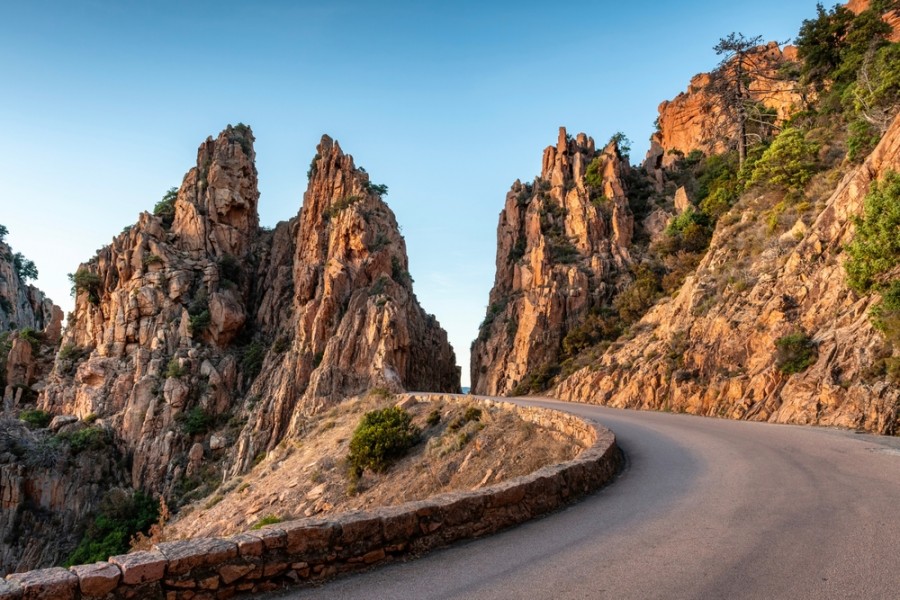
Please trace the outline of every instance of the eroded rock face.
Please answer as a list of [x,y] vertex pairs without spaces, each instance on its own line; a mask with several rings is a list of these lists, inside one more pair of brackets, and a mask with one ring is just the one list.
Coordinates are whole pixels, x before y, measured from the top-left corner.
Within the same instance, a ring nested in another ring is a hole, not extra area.
[[[893,30],[888,39],[892,42],[900,42],[900,10],[896,9],[892,9],[885,13],[882,18]],[[871,0],[851,0],[846,4],[846,8],[853,12],[854,14],[858,14],[868,9],[871,4]]]
[[[593,308],[607,303],[616,290],[628,277],[627,268],[631,261],[629,250],[634,228],[634,220],[625,195],[623,176],[630,166],[621,159],[614,143],[597,152],[592,139],[581,133],[573,139],[561,127],[557,144],[544,150],[541,176],[532,184],[514,183],[499,219],[495,282],[490,294],[488,313],[472,351],[472,388],[474,393],[493,395],[510,393],[528,373],[558,361],[562,341],[570,327],[577,323]],[[592,162],[591,176],[586,182],[585,177]]]
[[[859,298],[846,284],[844,248],[853,237],[852,217],[862,213],[863,199],[873,182],[892,170],[900,170],[900,118],[896,119],[872,155],[842,180],[811,227],[797,227],[762,254],[740,277],[741,289],[731,285],[722,296],[715,296],[720,273],[731,273],[741,250],[729,243],[745,225],[741,220],[717,231],[707,256],[673,299],[655,306],[632,330],[638,333],[614,352],[607,352],[596,365],[578,372],[560,384],[554,393],[561,398],[623,407],[670,410],[740,419],[859,428],[878,433],[897,433],[900,429],[900,390],[870,368],[886,350],[884,337],[872,327],[868,312],[877,298]],[[775,340],[798,329],[808,333],[818,346],[816,363],[802,373],[786,376],[775,368]]]
[[124,484],[116,462],[120,458],[113,448],[85,451],[73,454],[65,444],[55,444],[49,430],[31,432],[18,420],[0,417],[0,547],[0,574],[59,564],[73,551],[79,540],[78,533],[83,521],[94,516],[105,492],[111,487]]
[[[310,183],[296,224],[274,234],[278,240],[271,250],[283,265],[276,277],[287,278],[286,245],[293,245],[291,321],[282,324],[286,350],[270,356],[249,395],[260,398],[260,407],[247,413],[248,423],[239,439],[236,469],[244,468],[260,453],[272,448],[286,434],[300,431],[307,416],[375,385],[397,391],[402,389],[459,390],[459,370],[445,334],[433,316],[424,312],[413,295],[405,246],[393,214],[365,172],[355,167],[352,157],[343,153],[338,143],[324,135],[312,165]],[[264,301],[264,311],[285,312],[287,308],[278,309]]]
[[130,477],[133,487],[175,498],[191,487],[221,480],[226,472],[238,472],[261,451],[278,442],[303,413],[317,410],[372,387],[458,391],[459,373],[444,330],[417,304],[408,274],[405,246],[392,213],[368,184],[368,176],[328,138],[324,138],[300,216],[267,232],[258,228],[258,194],[252,131],[245,126],[228,127],[216,139],[209,138],[198,149],[197,165],[187,173],[175,199],[173,216],[142,214],[137,224],[120,234],[92,260],[80,266],[75,310],[40,407],[54,414],[97,415],[117,432],[118,442],[132,460]]
[[192,435],[184,434],[182,423],[191,411],[200,411],[208,421],[226,419],[233,403],[247,383],[237,364],[247,348],[231,344],[252,311],[251,274],[245,265],[253,265],[251,243],[260,236],[256,209],[258,196],[252,132],[244,126],[228,127],[214,140],[210,137],[199,147],[197,165],[186,174],[175,201],[173,221],[143,212],[135,225],[120,234],[77,272],[83,274],[76,298],[76,306],[65,333],[61,351],[40,404],[51,413],[101,417],[118,432],[121,444],[133,458],[131,481],[134,487],[169,495],[184,475]]
[[[686,155],[695,150],[700,150],[707,154],[718,154],[727,150],[725,140],[733,137],[729,131],[729,125],[719,118],[714,99],[707,90],[710,80],[709,73],[701,73],[692,78],[687,90],[673,99],[662,102],[658,109],[658,129],[651,139],[651,146],[644,164],[649,169],[671,166],[681,155]],[[789,117],[802,102],[802,96],[795,91],[791,82],[781,82],[773,79],[775,66],[796,59],[796,49],[790,46],[781,49],[776,42],[770,42],[766,45],[758,47],[750,62],[756,61],[760,65],[772,65],[773,72],[764,77],[751,77],[749,85],[750,96],[776,112],[778,122]]]
[[[60,338],[63,314],[61,309],[34,286],[23,281],[16,270],[12,248],[0,240],[0,401],[0,413],[12,410],[40,389],[41,379],[50,369],[53,354]],[[27,334],[32,340],[25,339],[26,331],[34,332]]]

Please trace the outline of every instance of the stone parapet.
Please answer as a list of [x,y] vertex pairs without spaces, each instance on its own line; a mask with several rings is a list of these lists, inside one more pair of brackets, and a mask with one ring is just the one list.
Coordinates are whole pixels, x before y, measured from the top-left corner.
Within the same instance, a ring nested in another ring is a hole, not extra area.
[[288,585],[321,580],[397,558],[420,553],[459,541],[490,534],[555,510],[609,482],[616,475],[622,459],[612,432],[595,422],[560,411],[465,395],[409,394],[411,400],[458,402],[480,401],[488,407],[499,407],[576,443],[584,449],[575,458],[502,483],[470,491],[451,492],[397,506],[340,514],[328,519],[304,519],[276,524],[227,538],[199,538],[158,544],[152,550],[111,557],[109,561],[63,569],[55,568],[13,574],[0,581],[0,600],[53,599],[138,599],[195,600],[227,598],[240,594],[268,592]]

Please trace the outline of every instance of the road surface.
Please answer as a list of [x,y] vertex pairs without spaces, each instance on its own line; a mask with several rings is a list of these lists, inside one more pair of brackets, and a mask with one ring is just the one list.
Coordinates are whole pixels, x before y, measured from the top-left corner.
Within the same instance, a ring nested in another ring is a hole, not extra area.
[[625,470],[613,484],[562,511],[493,536],[439,550],[417,559],[338,579],[317,588],[303,588],[277,594],[271,598],[350,599],[730,599],[900,599],[900,440],[827,429],[721,420],[665,413],[627,411],[594,406],[539,400],[531,403],[561,409],[598,420],[614,431],[628,461]]

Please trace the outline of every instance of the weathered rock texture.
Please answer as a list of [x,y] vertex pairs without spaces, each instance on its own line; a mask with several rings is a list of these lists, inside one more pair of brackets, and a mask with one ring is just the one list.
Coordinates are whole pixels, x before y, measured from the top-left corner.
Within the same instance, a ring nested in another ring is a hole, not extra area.
[[[893,42],[900,42],[900,10],[893,9],[886,12],[882,17],[885,22],[892,27],[893,32],[888,39]],[[868,9],[871,4],[871,0],[849,0],[845,7],[855,14],[858,14]]]
[[[571,139],[561,127],[557,144],[544,150],[541,176],[532,184],[515,183],[506,198],[506,203],[499,220],[495,280],[486,318],[473,345],[471,373],[473,392],[483,394],[505,394],[513,390],[528,373],[558,361],[562,341],[570,327],[580,322],[589,311],[606,303],[628,277],[629,253],[634,227],[634,220],[625,193],[623,178],[630,166],[620,158],[615,142],[597,153],[592,139],[583,134]],[[591,186],[584,180],[588,167],[594,160],[597,177],[602,177],[602,184]]]
[[[727,150],[727,140],[732,139],[735,125],[724,120],[714,95],[709,90],[710,73],[702,73],[693,77],[687,90],[671,100],[663,101],[658,108],[658,131],[653,134],[645,165],[649,169],[672,166],[680,154],[685,156],[696,149],[708,154],[716,154]],[[793,82],[777,81],[777,66],[785,62],[797,60],[796,49],[790,45],[781,49],[776,42],[770,42],[766,45],[758,47],[748,60],[754,70],[763,72],[763,76],[751,76],[748,86],[751,97],[776,112],[777,121],[781,122],[790,116],[802,102],[802,96],[796,91]]]
[[263,372],[251,390],[251,397],[260,397],[260,406],[245,413],[249,421],[239,439],[237,469],[246,467],[255,457],[275,446],[286,433],[300,433],[306,416],[376,385],[395,391],[404,389],[458,391],[460,374],[450,345],[434,317],[423,312],[413,293],[404,241],[400,233],[394,216],[365,172],[355,167],[352,157],[343,153],[339,145],[325,135],[319,145],[310,172],[310,184],[296,225],[292,272],[293,292],[291,310],[293,317],[286,334],[291,338],[289,351],[268,357]]
[[205,141],[198,150],[197,163],[185,176],[174,203],[174,215],[142,213],[139,220],[78,269],[76,305],[39,407],[54,414],[88,418],[115,432],[115,443],[130,461],[130,485],[177,501],[190,490],[214,490],[226,472],[238,472],[260,452],[278,443],[302,415],[374,386],[457,392],[460,376],[445,333],[434,318],[423,311],[412,292],[404,243],[392,213],[365,175],[328,137],[323,138],[300,216],[268,232],[258,228],[258,193],[252,131],[241,124]]
[[[554,510],[602,486],[614,477],[622,460],[613,433],[596,423],[553,410],[482,400],[488,405],[516,412],[521,418],[552,430],[585,448],[574,460],[542,468],[533,473],[474,491],[447,493],[424,500],[370,511],[346,513],[331,519],[307,519],[285,522],[226,538],[202,538],[157,544],[152,550],[111,557],[108,561],[80,567],[46,569],[8,576],[0,585],[0,598],[79,598],[94,597],[140,599],[161,597],[186,600],[209,597],[228,598],[241,592],[255,595],[291,584],[317,581],[411,555],[416,555],[460,540],[483,536]],[[471,402],[471,397],[441,396],[440,400]]]
[[[670,410],[743,419],[859,428],[878,433],[900,432],[900,389],[870,370],[886,350],[883,336],[872,327],[868,313],[876,298],[860,298],[846,286],[843,249],[853,236],[852,217],[862,212],[863,199],[873,182],[892,170],[900,170],[900,121],[898,117],[867,161],[844,177],[811,227],[797,227],[768,248],[742,271],[734,269],[748,255],[739,242],[741,231],[752,226],[752,219],[742,219],[717,231],[707,256],[673,299],[658,305],[642,319],[633,338],[602,357],[598,365],[577,372],[554,390],[560,398],[626,407]],[[816,363],[805,371],[788,377],[775,369],[775,339],[800,329],[812,337],[819,349]],[[724,276],[739,274],[718,296]]]
[[83,520],[94,515],[105,492],[113,486],[125,484],[116,461],[120,458],[114,448],[90,449],[76,453],[56,438],[56,434],[77,429],[78,425],[70,424],[53,431],[30,431],[18,420],[3,417],[0,421],[0,536],[0,573],[19,571],[38,566],[60,564],[77,545]]
[[[22,280],[16,270],[12,250],[6,243],[0,241],[0,395],[2,402],[0,413],[11,410],[21,403],[31,400],[41,386],[41,379],[52,365],[52,354],[59,342],[63,315],[61,309],[57,306],[38,289]],[[23,332],[29,331],[30,340],[25,338]]]
[[84,418],[94,414],[116,431],[124,451],[134,458],[131,475],[133,487],[170,494],[185,474],[188,452],[197,440],[183,433],[179,422],[192,410],[198,410],[210,420],[224,418],[247,383],[238,363],[247,346],[237,349],[232,343],[252,313],[250,241],[259,237],[256,210],[258,195],[250,128],[228,128],[215,139],[209,138],[198,150],[197,166],[186,174],[175,201],[174,223],[144,212],[136,224],[124,231],[77,271],[90,277],[78,290],[75,308],[64,335],[62,349],[40,404],[47,411]]

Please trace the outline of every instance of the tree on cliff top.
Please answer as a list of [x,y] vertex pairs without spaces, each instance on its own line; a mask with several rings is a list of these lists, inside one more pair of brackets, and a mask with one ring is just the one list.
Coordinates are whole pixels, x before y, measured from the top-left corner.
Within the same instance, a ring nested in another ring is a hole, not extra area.
[[714,48],[717,54],[723,57],[716,69],[710,73],[709,82],[705,88],[709,98],[708,112],[714,116],[712,126],[716,132],[737,149],[740,165],[746,160],[748,148],[751,142],[758,142],[770,135],[774,126],[774,113],[766,108],[762,102],[769,95],[783,92],[786,79],[780,72],[785,62],[781,55],[767,51],[767,47],[761,46],[762,36],[748,38],[741,33],[733,33],[720,40]]

